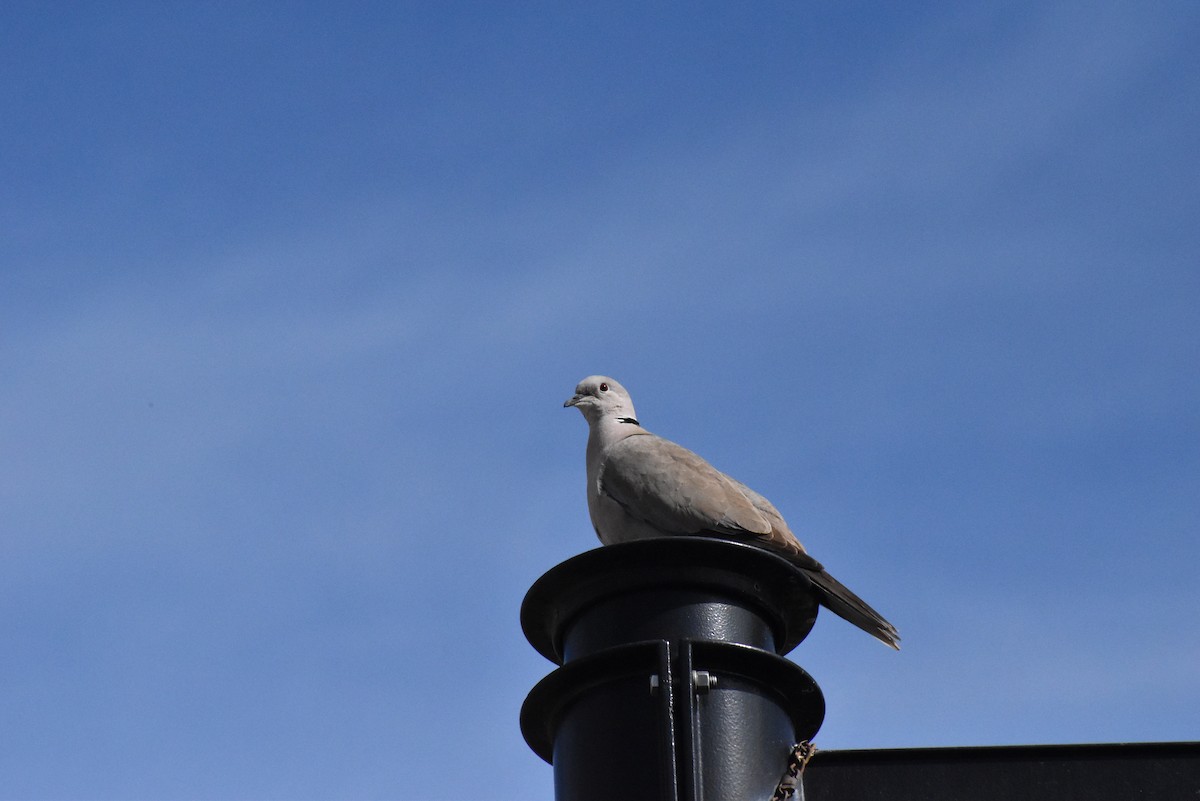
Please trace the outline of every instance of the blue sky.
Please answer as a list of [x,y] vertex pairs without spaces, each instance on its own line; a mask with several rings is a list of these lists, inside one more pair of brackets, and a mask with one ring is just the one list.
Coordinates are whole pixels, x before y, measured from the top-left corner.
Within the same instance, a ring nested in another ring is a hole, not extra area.
[[1200,738],[1200,544],[1200,240],[1196,132],[1200,127],[1200,8],[1191,3],[790,4],[12,3],[0,12],[0,563],[0,799],[552,799],[551,771],[521,741],[516,718],[525,693],[552,668],[522,640],[517,611],[527,586],[557,562],[595,546],[583,497],[584,420],[560,406],[585,374],[610,373],[631,389],[644,425],[693,449],[772,499],[815,555],[900,627],[905,647],[898,655],[828,614],[793,656],[822,685],[830,711],[816,743],[825,749]]

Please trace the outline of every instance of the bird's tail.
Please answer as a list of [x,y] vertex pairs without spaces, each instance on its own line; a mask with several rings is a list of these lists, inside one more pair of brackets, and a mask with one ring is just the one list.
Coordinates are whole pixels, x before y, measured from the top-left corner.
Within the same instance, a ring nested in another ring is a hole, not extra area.
[[859,627],[893,649],[899,650],[900,637],[896,628],[869,605],[822,568],[816,569],[804,565],[800,565],[820,596],[821,602],[837,615]]

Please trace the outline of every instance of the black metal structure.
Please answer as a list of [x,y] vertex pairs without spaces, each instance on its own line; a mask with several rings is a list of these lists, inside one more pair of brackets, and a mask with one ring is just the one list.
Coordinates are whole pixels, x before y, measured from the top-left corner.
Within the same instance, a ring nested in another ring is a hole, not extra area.
[[748,545],[700,537],[676,537],[627,543],[588,551],[553,568],[533,585],[522,604],[522,626],[532,646],[560,666],[531,691],[521,711],[521,729],[532,750],[554,766],[556,801],[739,801],[769,798],[784,771],[793,743],[814,737],[824,717],[824,699],[808,673],[783,657],[811,631],[818,608],[806,576],[784,559]]
[[[586,552],[551,569],[527,593],[521,612],[522,628],[533,647],[560,666],[531,690],[521,711],[521,729],[532,750],[553,765],[556,801],[768,801],[783,773],[792,744],[814,737],[825,714],[822,692],[804,670],[784,658],[812,630],[818,607],[807,578],[784,559],[748,545],[706,538],[676,537],[613,545]],[[818,751],[805,771],[798,801],[1101,801],[1200,799],[1200,742]]]
[[819,751],[809,764],[804,777],[805,801],[1012,801],[1128,801],[1132,799],[1153,799],[1157,801],[1193,801],[1200,798],[1200,742],[1058,745]]

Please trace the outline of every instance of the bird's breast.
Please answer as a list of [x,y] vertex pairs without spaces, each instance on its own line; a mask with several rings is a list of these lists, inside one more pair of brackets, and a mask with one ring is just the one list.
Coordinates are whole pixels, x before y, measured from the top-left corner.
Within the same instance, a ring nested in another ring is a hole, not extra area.
[[655,537],[665,536],[663,532],[630,515],[624,507],[600,491],[598,487],[590,487],[588,497],[590,518],[601,544],[608,545]]

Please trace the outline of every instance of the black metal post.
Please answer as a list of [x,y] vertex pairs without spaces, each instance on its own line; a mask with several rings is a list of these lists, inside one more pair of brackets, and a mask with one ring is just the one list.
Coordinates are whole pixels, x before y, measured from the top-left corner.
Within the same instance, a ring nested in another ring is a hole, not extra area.
[[743,801],[769,798],[785,769],[792,744],[814,737],[824,717],[824,700],[818,686],[806,672],[783,657],[811,631],[818,608],[806,576],[780,557],[744,544],[699,537],[675,537],[634,542],[591,550],[550,569],[528,592],[521,610],[522,630],[535,649],[560,666],[532,689],[521,711],[521,730],[533,751],[554,766],[556,801]]

